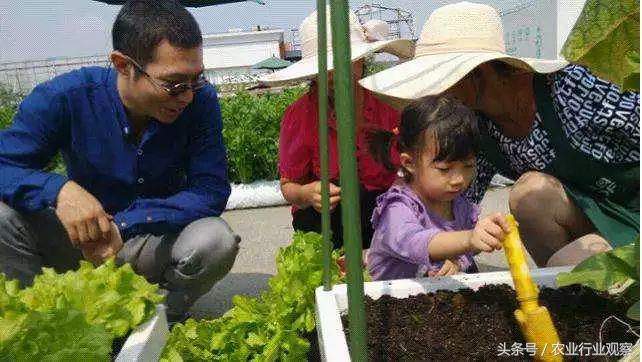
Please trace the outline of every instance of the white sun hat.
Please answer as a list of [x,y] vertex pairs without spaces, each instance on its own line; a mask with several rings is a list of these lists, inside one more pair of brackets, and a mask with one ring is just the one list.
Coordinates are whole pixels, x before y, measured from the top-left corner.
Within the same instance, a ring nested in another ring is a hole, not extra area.
[[[353,62],[376,52],[384,52],[392,54],[404,59],[412,58],[414,51],[414,45],[412,41],[405,39],[385,40],[388,30],[388,24],[380,20],[371,20],[361,25],[356,15],[350,10],[349,15],[349,24],[351,48],[351,61]],[[290,82],[298,82],[317,77],[318,71],[318,63],[317,12],[315,11],[304,19],[299,28],[299,36],[301,43],[302,59],[288,67],[279,71],[260,77],[259,82],[265,85],[272,86]],[[330,17],[330,8],[326,7],[328,56],[327,65],[329,71],[333,69],[331,28]]]
[[480,64],[493,60],[500,60],[517,67],[540,73],[550,73],[559,70],[569,64],[563,60],[546,60],[511,56],[506,53],[501,19],[495,9],[487,5],[468,2],[461,2],[437,8],[430,16],[423,28],[417,43],[414,59],[410,60],[358,81],[362,86],[387,99],[390,103],[400,105],[407,101],[427,96],[440,94],[454,85]]

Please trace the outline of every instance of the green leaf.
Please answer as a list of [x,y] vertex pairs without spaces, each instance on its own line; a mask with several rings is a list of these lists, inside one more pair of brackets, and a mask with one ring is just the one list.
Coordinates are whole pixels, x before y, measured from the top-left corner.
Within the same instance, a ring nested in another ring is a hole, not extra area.
[[155,312],[155,305],[164,298],[157,293],[157,286],[151,285],[141,276],[135,274],[129,265],[119,267],[111,260],[96,268],[82,261],[79,270],[60,274],[49,268],[43,268],[42,274],[36,277],[31,287],[20,290],[17,281],[8,281],[4,275],[0,273],[0,361],[106,361],[110,359],[111,345],[114,337],[124,335]]
[[630,285],[624,285],[625,289],[619,292],[619,298],[621,298],[627,303],[635,303],[627,310],[627,317],[634,319],[639,320],[640,262],[640,236],[632,243],[594,256],[577,265],[571,273],[560,273],[557,278],[556,282],[558,286],[564,286],[574,284],[582,284],[601,291],[607,291],[621,283],[629,281]]
[[103,327],[88,324],[81,312],[70,309],[60,309],[47,312],[29,311],[21,326],[20,332],[15,334],[8,340],[0,343],[0,360],[15,361],[78,361],[82,360],[99,361],[110,361],[110,356],[112,339],[110,333]]
[[639,71],[640,67],[639,62],[640,64],[640,56],[639,52],[633,52],[627,54],[627,61],[629,64],[631,69],[633,69],[630,75],[625,78],[624,81],[623,89],[639,90],[640,80],[640,73]]
[[627,312],[627,316],[632,319],[639,321],[640,321],[640,302],[639,300],[629,308]]
[[158,286],[148,283],[145,278],[135,273],[129,264],[118,267],[112,259],[95,268],[90,263],[82,261],[78,270],[58,275],[52,268],[43,268],[43,273],[35,278],[32,286],[21,292],[21,299],[29,309],[45,312],[60,308],[69,308],[82,311],[90,324],[102,325],[116,337],[124,336],[128,331],[141,323],[155,313],[155,306],[164,299],[162,295],[158,294]]
[[569,61],[587,66],[596,76],[609,80],[624,90],[639,90],[639,31],[640,27],[639,14],[639,1],[633,0],[587,0],[581,13],[566,42],[563,47],[562,54]]
[[639,280],[638,268],[639,262],[639,238],[637,241],[628,245],[614,249],[610,251],[598,254],[584,261],[575,267],[572,272],[559,274],[556,281],[559,287],[574,284],[582,284],[601,291],[605,291],[629,279]]
[[[170,356],[177,352],[184,360],[261,361],[304,361],[310,344],[301,336],[314,330],[314,292],[316,287],[322,285],[323,253],[322,237],[318,234],[295,232],[291,245],[280,249],[277,255],[277,274],[268,280],[269,289],[257,297],[233,296],[233,308],[228,311],[219,319],[195,322],[189,319],[184,326],[180,324],[174,327],[163,353],[164,360],[169,361]],[[340,254],[336,251],[332,252],[331,274],[333,284],[340,281],[336,260]],[[208,329],[203,334],[199,333],[196,339],[188,337],[186,329],[200,328]]]
[[300,87],[293,87],[276,94],[253,95],[245,91],[238,92],[233,96],[221,98],[220,103],[223,122],[223,137],[228,153],[228,164],[230,181],[235,183],[242,182],[250,182],[263,179],[272,180],[278,179],[278,142],[281,118],[287,107],[299,98],[308,89]]

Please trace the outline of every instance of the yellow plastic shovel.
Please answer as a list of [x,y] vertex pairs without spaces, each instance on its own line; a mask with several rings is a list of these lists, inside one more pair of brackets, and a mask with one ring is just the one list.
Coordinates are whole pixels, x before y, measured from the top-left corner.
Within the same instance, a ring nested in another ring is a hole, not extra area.
[[536,344],[537,353],[535,357],[535,361],[563,361],[562,355],[553,347],[560,343],[559,337],[546,307],[539,305],[538,300],[539,289],[532,279],[530,274],[516,222],[514,216],[509,214],[507,218],[510,228],[510,232],[505,238],[503,244],[514,284],[520,308],[513,312],[526,342]]

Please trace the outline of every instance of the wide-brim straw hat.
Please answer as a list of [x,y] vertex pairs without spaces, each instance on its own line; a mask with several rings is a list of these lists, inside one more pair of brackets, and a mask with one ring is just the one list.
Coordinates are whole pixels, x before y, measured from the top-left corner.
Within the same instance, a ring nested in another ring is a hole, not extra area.
[[569,64],[563,60],[548,60],[511,56],[506,53],[505,47],[503,26],[499,15],[495,9],[487,5],[468,2],[461,2],[438,8],[432,13],[422,29],[421,35],[417,42],[414,59],[408,61],[362,79],[359,84],[397,106],[405,104],[409,100],[442,93],[454,85],[480,64],[493,60],[499,60],[517,67],[540,73],[551,73],[559,70]]
[[[362,25],[355,14],[350,10],[349,15],[350,41],[351,45],[351,62],[356,61],[376,52],[383,52],[395,55],[403,59],[413,58],[414,50],[414,45],[412,41],[406,39],[384,40],[388,33],[388,24],[380,20],[371,20]],[[269,86],[281,85],[285,83],[299,82],[315,78],[318,73],[318,61],[317,12],[315,11],[304,19],[299,28],[299,38],[301,42],[302,59],[287,68],[264,76],[259,79],[260,83]],[[330,15],[330,7],[326,8],[328,52],[327,57],[327,65],[328,71],[333,70],[333,60]]]

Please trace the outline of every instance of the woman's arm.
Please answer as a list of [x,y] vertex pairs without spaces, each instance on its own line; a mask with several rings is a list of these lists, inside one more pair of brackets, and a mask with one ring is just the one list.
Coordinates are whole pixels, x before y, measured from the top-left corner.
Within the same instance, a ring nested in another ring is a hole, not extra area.
[[[301,181],[295,181],[283,177],[280,179],[281,191],[285,199],[290,203],[302,209],[312,206],[318,211],[321,211],[322,207],[321,188],[321,181],[314,181],[309,183],[305,183]],[[330,210],[334,209],[340,200],[340,188],[330,182]]]
[[305,189],[305,185],[294,181],[287,178],[282,177],[280,180],[281,191],[285,199],[291,204],[296,205],[299,209],[304,209],[310,206],[307,195],[307,191]]

